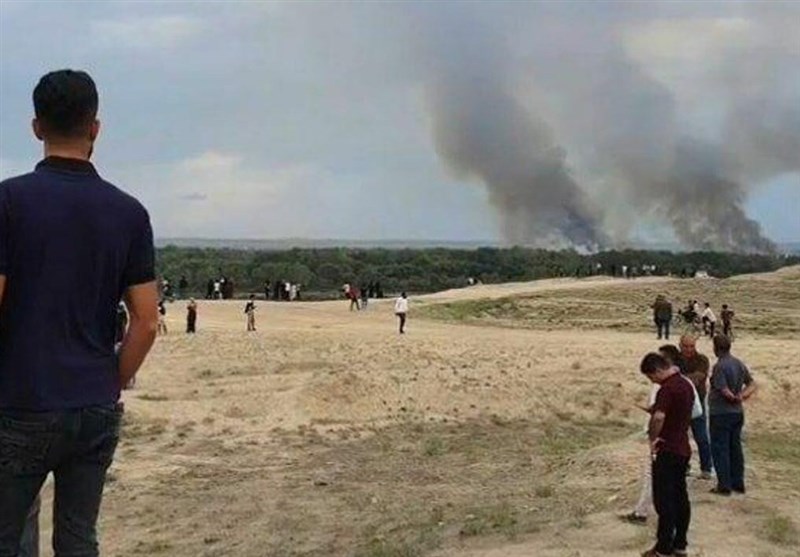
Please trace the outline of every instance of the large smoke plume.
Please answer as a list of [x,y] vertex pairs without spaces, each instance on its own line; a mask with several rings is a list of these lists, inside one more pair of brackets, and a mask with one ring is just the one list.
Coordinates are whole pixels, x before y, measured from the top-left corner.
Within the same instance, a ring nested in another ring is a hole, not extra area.
[[[800,42],[784,14],[754,12],[751,7],[733,21],[732,48],[725,44],[713,52],[697,52],[714,63],[696,84],[706,103],[717,108],[722,122],[717,133],[698,133],[692,126],[692,113],[683,107],[675,92],[656,77],[656,71],[628,52],[624,31],[626,25],[645,24],[651,19],[637,10],[625,15],[626,4],[600,6],[595,13],[578,15],[570,8],[547,8],[526,17],[515,7],[511,17],[499,21],[463,4],[441,10],[417,10],[415,32],[422,37],[423,82],[436,148],[444,163],[458,174],[482,182],[501,218],[506,239],[512,243],[550,246],[568,244],[591,248],[609,244],[604,218],[626,218],[619,208],[602,203],[604,199],[623,199],[631,222],[641,215],[667,223],[686,248],[770,253],[775,245],[763,235],[759,224],[746,216],[743,204],[750,189],[771,177],[798,170],[800,158]],[[567,164],[588,168],[598,179],[579,184]],[[777,27],[787,33],[785,40],[775,41],[771,35]],[[508,46],[512,36],[522,56]],[[788,12],[800,19],[800,9]]]
[[500,214],[505,237],[514,244],[572,245],[587,249],[595,249],[606,244],[599,215],[590,205],[585,193],[571,176],[566,164],[564,151],[557,143],[547,124],[526,110],[514,95],[514,76],[507,64],[507,56],[499,41],[487,33],[472,32],[477,24],[476,20],[462,15],[455,30],[452,19],[429,50],[425,92],[438,153],[450,168],[460,176],[477,178],[487,187],[490,201]]

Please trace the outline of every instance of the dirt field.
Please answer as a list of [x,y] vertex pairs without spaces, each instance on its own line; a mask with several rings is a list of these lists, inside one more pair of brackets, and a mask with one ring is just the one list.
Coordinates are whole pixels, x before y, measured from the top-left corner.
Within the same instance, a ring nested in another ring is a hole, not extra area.
[[[644,302],[660,290],[679,298],[712,296],[715,308],[724,296],[740,313],[742,324],[734,351],[749,364],[762,389],[747,408],[748,496],[721,500],[706,493],[713,484],[693,478],[690,484],[694,515],[690,535],[692,555],[710,557],[787,557],[800,555],[800,341],[800,267],[770,275],[719,281],[691,281],[587,279],[482,287],[413,299],[408,335],[398,336],[389,301],[371,303],[367,311],[349,313],[346,302],[259,304],[258,333],[246,334],[242,303],[200,302],[199,333],[192,338],[182,333],[183,304],[169,305],[170,334],[160,339],[134,390],[127,393],[124,435],[107,489],[100,528],[104,556],[248,557],[293,556],[416,557],[604,557],[634,555],[649,545],[653,528],[623,524],[616,515],[631,509],[647,449],[642,434],[646,416],[633,405],[645,400],[649,385],[636,369],[642,354],[658,347]],[[496,309],[498,299],[515,307],[495,315],[480,305]],[[699,349],[710,353],[709,341],[702,340]]]

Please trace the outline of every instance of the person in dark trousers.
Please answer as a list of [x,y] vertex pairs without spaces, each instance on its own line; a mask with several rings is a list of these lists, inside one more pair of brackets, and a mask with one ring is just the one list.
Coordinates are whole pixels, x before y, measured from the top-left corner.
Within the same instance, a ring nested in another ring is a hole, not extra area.
[[369,294],[368,289],[365,285],[360,288],[361,302],[361,308],[362,310],[366,310],[368,306]]
[[[44,158],[32,172],[0,182],[0,557],[18,556],[25,526],[46,477],[52,473],[55,481],[53,526],[54,555],[93,557],[99,555],[96,527],[106,475],[119,439],[122,409],[119,401],[121,388],[136,374],[156,338],[158,290],[155,276],[153,235],[147,210],[135,199],[103,179],[89,160],[101,126],[97,120],[98,96],[94,82],[87,73],[63,69],[43,76],[33,91],[34,133],[44,144]],[[123,298],[129,313],[129,326],[117,355],[115,350],[116,318],[119,300]]]
[[729,308],[728,304],[722,304],[722,310],[720,316],[722,321],[723,327],[722,334],[730,338],[733,336],[732,325],[732,321],[735,315],[735,312]]
[[198,313],[197,304],[194,299],[190,299],[189,303],[187,305],[187,315],[186,319],[187,325],[186,330],[187,334],[192,334],[196,333],[196,326]]
[[269,301],[270,299],[270,282],[268,278],[264,283],[263,292],[264,290],[265,301]]
[[692,336],[687,334],[682,336],[679,343],[680,355],[676,362],[682,373],[691,380],[697,391],[702,407],[703,415],[692,419],[691,426],[692,434],[696,444],[700,461],[701,479],[708,480],[712,479],[712,457],[708,429],[708,415],[706,402],[708,379],[710,367],[709,359],[704,355],[698,352],[696,348],[696,339]]
[[662,295],[658,295],[652,307],[654,320],[657,328],[657,337],[659,340],[663,338],[669,341],[670,326],[673,316],[673,305]]
[[740,360],[731,355],[731,340],[722,334],[713,338],[714,352],[718,359],[712,371],[708,404],[709,408],[712,453],[717,475],[717,484],[712,493],[727,496],[733,491],[741,494],[745,494],[744,457],[741,440],[741,434],[744,423],[744,415],[743,402],[749,399],[756,391],[757,387],[746,365]]
[[214,279],[210,279],[207,281],[206,290],[206,300],[210,300],[215,298],[215,291],[216,289],[215,284],[216,284]]
[[396,298],[394,311],[399,320],[399,334],[405,334],[405,326],[407,318],[408,310],[408,302],[407,295],[404,291],[400,297]]
[[249,299],[245,307],[244,312],[246,316],[247,322],[247,332],[256,332],[255,315],[256,310],[255,299],[255,295],[250,295]]
[[654,506],[658,515],[657,542],[653,548],[644,552],[641,557],[682,556],[687,554],[687,536],[691,515],[691,511],[686,482],[686,473],[691,452],[688,437],[688,432],[694,401],[694,390],[691,385],[665,357],[657,353],[650,353],[645,356],[640,365],[641,372],[652,382],[660,385],[651,413],[648,430],[653,461],[652,472]]

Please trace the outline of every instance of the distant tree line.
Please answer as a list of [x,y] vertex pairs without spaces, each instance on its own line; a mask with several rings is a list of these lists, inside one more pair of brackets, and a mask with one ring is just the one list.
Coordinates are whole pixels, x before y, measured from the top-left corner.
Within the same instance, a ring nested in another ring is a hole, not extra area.
[[158,274],[175,283],[182,277],[187,278],[191,295],[202,296],[209,279],[218,277],[220,272],[235,284],[236,296],[263,292],[264,282],[286,281],[302,285],[305,298],[329,298],[337,295],[345,282],[358,286],[379,281],[388,295],[403,290],[421,293],[466,286],[471,279],[485,283],[520,281],[569,276],[583,277],[600,274],[621,276],[624,269],[633,276],[648,274],[660,275],[693,276],[696,271],[706,271],[712,276],[722,278],[740,274],[772,271],[784,266],[800,263],[799,256],[777,256],[706,252],[682,253],[630,250],[583,254],[570,250],[557,251],[523,248],[481,248],[472,250],[436,249],[294,249],[282,251],[188,248],[170,246],[157,250]]

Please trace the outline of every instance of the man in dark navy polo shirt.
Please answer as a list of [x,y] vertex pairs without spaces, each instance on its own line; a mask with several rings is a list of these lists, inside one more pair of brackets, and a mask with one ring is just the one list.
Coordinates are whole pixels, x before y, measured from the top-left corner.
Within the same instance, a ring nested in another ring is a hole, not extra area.
[[643,557],[679,556],[686,555],[688,530],[691,512],[686,482],[686,474],[691,452],[688,435],[694,399],[694,388],[661,354],[649,353],[641,362],[640,371],[653,382],[660,385],[651,414],[648,431],[653,457],[653,498],[658,517],[657,543],[653,548],[643,553]]
[[[100,126],[97,120],[98,97],[94,82],[87,73],[65,70],[45,74],[34,89],[34,134],[44,142],[44,159],[33,172],[0,182],[0,557],[17,557],[27,516],[48,473],[55,475],[53,547],[57,556],[88,557],[99,556],[96,527],[106,472],[117,446],[121,419],[120,390],[138,371],[154,341],[157,324],[157,294],[155,281],[153,237],[148,214],[138,201],[102,179],[89,161]],[[115,324],[119,299],[124,299],[130,314],[130,326],[117,355],[115,351]]]

